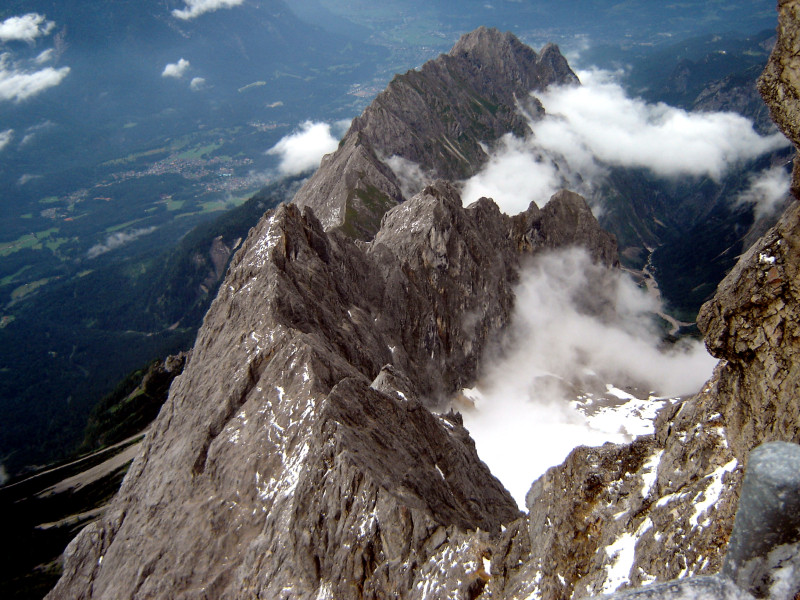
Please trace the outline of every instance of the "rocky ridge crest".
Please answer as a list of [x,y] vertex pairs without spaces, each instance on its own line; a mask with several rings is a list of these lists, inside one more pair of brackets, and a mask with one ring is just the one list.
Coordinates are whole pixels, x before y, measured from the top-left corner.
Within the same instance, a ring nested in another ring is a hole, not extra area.
[[[355,242],[339,231],[327,231],[311,210],[288,205],[266,215],[238,251],[219,294],[205,320],[191,358],[107,515],[83,531],[67,549],[64,575],[50,598],[241,598],[577,598],[640,584],[718,570],[728,539],[747,450],[767,438],[799,441],[793,400],[797,310],[796,268],[800,216],[796,204],[742,260],[700,315],[710,349],[723,360],[699,395],[660,413],[654,434],[629,444],[576,449],[565,462],[535,482],[527,498],[529,515],[523,516],[480,460],[457,415],[433,415],[427,408],[474,380],[486,343],[508,322],[519,266],[526,256],[550,247],[585,244],[596,259],[612,265],[617,260],[613,239],[599,229],[583,199],[566,192],[511,219],[485,198],[465,209],[451,185],[439,183],[385,213],[371,243]],[[378,156],[364,142],[350,138],[327,162],[342,160]],[[391,170],[379,160],[369,163],[391,183]],[[357,167],[340,174],[364,180]]]
[[477,456],[474,445],[457,415],[434,415],[424,406],[472,381],[485,343],[507,323],[513,304],[513,286],[523,257],[551,246],[583,244],[608,264],[616,261],[614,239],[599,228],[584,200],[562,192],[540,210],[535,206],[511,219],[486,198],[465,209],[452,185],[438,183],[387,213],[373,243],[357,243],[338,232],[326,232],[311,210],[285,204],[264,217],[238,251],[219,294],[205,318],[189,363],[179,378],[111,507],[101,520],[86,528],[66,549],[64,575],[49,597],[152,598],[359,598],[444,596],[474,599],[486,584],[491,540],[521,515],[512,499]]
[[534,115],[543,112],[542,105],[529,93],[543,90],[550,84],[579,83],[557,46],[549,44],[538,54],[511,34],[481,27],[461,38],[449,53],[427,62],[420,68],[395,77],[388,86],[352,124],[336,152],[324,158],[320,167],[294,198],[296,204],[312,207],[326,229],[338,227],[353,237],[370,240],[378,229],[382,215],[390,208],[406,199],[401,180],[388,164],[387,159],[401,160],[407,169],[416,169],[429,181],[440,179],[455,181],[472,175],[489,159],[485,148],[508,132],[521,136],[530,130],[519,109]]

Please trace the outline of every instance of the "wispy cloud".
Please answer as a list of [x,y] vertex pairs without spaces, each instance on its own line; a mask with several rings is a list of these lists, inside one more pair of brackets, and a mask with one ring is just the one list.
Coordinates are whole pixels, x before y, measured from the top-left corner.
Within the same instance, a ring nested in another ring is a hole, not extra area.
[[0,151],[4,149],[12,140],[14,135],[14,129],[8,129],[0,132]]
[[206,79],[201,77],[194,77],[190,83],[190,89],[193,91],[199,91],[203,90],[206,86]]
[[134,241],[140,237],[151,233],[156,230],[156,226],[131,230],[124,232],[116,232],[108,235],[104,242],[91,247],[87,253],[87,258],[92,259],[103,254],[128,244]]
[[716,362],[699,341],[687,341],[675,346],[665,346],[652,319],[659,304],[622,272],[592,263],[585,250],[567,249],[539,256],[522,275],[504,352],[489,364],[479,383],[480,399],[475,410],[463,410],[466,425],[475,440],[481,457],[521,503],[532,481],[550,467],[560,463],[573,448],[582,444],[599,445],[607,441],[622,442],[643,431],[642,419],[623,422],[618,418],[610,429],[607,423],[593,422],[575,407],[577,399],[593,394],[599,406],[604,397],[620,404],[624,389],[640,390],[639,413],[658,406],[648,395],[678,396],[697,392],[710,375]]
[[637,98],[629,98],[610,72],[593,70],[579,73],[583,85],[554,87],[538,95],[548,113],[543,118],[531,121],[532,135],[523,141],[506,135],[501,141],[486,167],[465,185],[464,200],[467,204],[482,195],[493,197],[506,212],[513,213],[525,209],[531,199],[541,205],[560,187],[569,187],[587,192],[600,182],[610,166],[643,168],[660,177],[706,176],[719,180],[735,165],[788,145],[788,141],[779,133],[763,137],[754,130],[751,121],[735,113],[691,113],[662,103],[651,104]]
[[40,53],[34,60],[35,63],[40,65],[45,64],[53,60],[55,53],[54,49],[50,48]]
[[35,175],[26,173],[20,176],[17,181],[17,186],[24,186],[29,182],[37,179],[41,179],[43,177],[40,175]]
[[750,178],[748,188],[736,197],[736,202],[741,203],[754,204],[754,212],[756,219],[772,215],[790,195],[791,173],[783,166],[779,165],[754,174]]
[[205,13],[214,11],[225,8],[231,8],[242,4],[245,0],[185,0],[186,7],[182,9],[176,9],[172,11],[174,17],[184,20],[189,20],[197,17]]
[[317,168],[323,156],[336,150],[338,146],[338,139],[334,134],[341,136],[349,125],[349,121],[338,122],[333,125],[321,122],[304,121],[300,126],[299,130],[283,138],[266,153],[277,156],[280,158],[278,168],[281,173],[287,175],[299,174]]
[[174,78],[181,79],[190,67],[190,62],[184,58],[180,58],[177,63],[168,63],[165,67],[162,73],[162,77],[168,78]]
[[46,120],[35,125],[29,127],[25,130],[25,134],[20,142],[20,146],[24,146],[32,142],[39,135],[52,129],[56,126],[55,123],[49,120]]
[[384,161],[393,171],[400,182],[402,195],[406,198],[410,198],[422,190],[427,185],[433,182],[435,178],[432,173],[427,173],[417,164],[403,157],[394,155]]
[[54,68],[48,67],[41,69],[30,69],[13,61],[10,53],[2,53],[0,57],[0,100],[20,101],[25,100],[61,83],[70,71],[69,67]]
[[24,15],[11,17],[6,19],[0,23],[0,41],[4,42],[11,41],[24,41],[32,44],[36,38],[48,35],[56,25],[53,21],[47,21],[45,16],[35,13],[29,13]]

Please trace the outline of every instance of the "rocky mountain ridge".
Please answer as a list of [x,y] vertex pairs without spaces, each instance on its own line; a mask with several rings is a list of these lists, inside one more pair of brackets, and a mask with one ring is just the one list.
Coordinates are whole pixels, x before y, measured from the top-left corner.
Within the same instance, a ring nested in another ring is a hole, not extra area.
[[[432,415],[420,402],[460,389],[475,375],[484,345],[508,320],[513,301],[512,287],[522,257],[551,245],[584,244],[608,264],[616,261],[614,239],[599,229],[583,199],[562,192],[540,210],[534,206],[515,218],[506,217],[487,199],[464,209],[453,187],[440,182],[389,212],[373,243],[361,246],[338,232],[325,232],[312,211],[287,204],[266,215],[243,244],[206,319],[184,374],[176,380],[168,400],[106,517],[84,530],[66,551],[65,574],[50,597],[262,597],[382,597],[391,589],[401,597],[417,597],[432,585],[472,598],[485,585],[482,558],[488,555],[489,536],[520,516],[515,503],[479,459],[457,415]],[[444,309],[436,299],[442,297],[458,305]]]
[[[421,68],[395,77],[389,85],[351,125],[338,150],[324,159],[320,167],[294,198],[295,204],[312,207],[326,229],[340,227],[355,238],[370,239],[378,229],[382,215],[409,195],[400,175],[407,170],[416,173],[416,178],[432,181],[438,178],[454,181],[473,175],[488,159],[487,146],[508,132],[522,136],[531,130],[519,110],[535,115],[544,111],[540,102],[529,95],[552,84],[579,83],[557,46],[549,44],[538,54],[510,34],[482,27],[462,37],[450,52],[424,64]],[[397,170],[390,167],[391,161],[400,161]]]

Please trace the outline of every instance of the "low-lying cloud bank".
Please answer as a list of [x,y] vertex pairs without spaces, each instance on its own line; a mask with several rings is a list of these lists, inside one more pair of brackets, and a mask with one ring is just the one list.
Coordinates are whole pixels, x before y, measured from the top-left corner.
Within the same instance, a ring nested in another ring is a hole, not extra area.
[[559,188],[568,187],[589,195],[610,167],[643,168],[660,177],[705,176],[720,180],[731,167],[788,145],[786,138],[778,133],[762,137],[755,131],[751,121],[736,113],[693,113],[661,103],[651,104],[641,99],[628,97],[611,72],[594,70],[579,72],[581,86],[556,86],[538,95],[547,112],[544,118],[531,121],[532,135],[523,140],[508,135],[503,138],[484,169],[465,183],[464,196],[465,205],[483,196],[493,197],[505,212],[513,214],[525,209],[531,199],[541,206]]
[[171,14],[180,20],[188,20],[193,19],[205,13],[214,11],[225,8],[232,8],[243,4],[244,0],[185,0],[185,8],[181,9],[174,9]]
[[331,124],[320,122],[305,121],[300,126],[299,130],[283,138],[266,153],[279,157],[278,171],[283,175],[294,175],[317,169],[324,155],[335,151],[338,147],[339,140],[349,126],[350,121],[341,121]]
[[[673,346],[664,346],[652,316],[659,309],[657,300],[638,287],[627,274],[592,263],[587,253],[580,249],[568,249],[539,256],[523,274],[517,290],[517,301],[505,351],[489,365],[476,390],[467,395],[477,399],[475,409],[462,410],[466,425],[476,442],[478,452],[521,505],[532,482],[548,468],[558,464],[578,445],[599,445],[607,441],[622,442],[646,431],[649,425],[641,416],[657,406],[649,396],[680,396],[697,392],[710,376],[716,362],[699,341],[685,341]],[[595,402],[595,408],[610,400],[612,404],[625,404],[633,422],[604,413],[602,419],[589,419],[574,406],[578,400]],[[636,390],[638,401],[620,390]]]
[[124,232],[116,232],[108,235],[104,242],[91,247],[87,253],[87,258],[92,259],[128,244],[143,236],[151,233],[155,231],[156,227],[152,226],[150,227],[131,230]]

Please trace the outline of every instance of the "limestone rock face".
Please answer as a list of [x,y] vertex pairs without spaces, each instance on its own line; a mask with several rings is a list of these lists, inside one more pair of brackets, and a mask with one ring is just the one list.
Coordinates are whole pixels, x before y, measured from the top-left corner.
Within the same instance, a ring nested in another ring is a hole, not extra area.
[[800,314],[800,295],[798,266],[800,262],[800,207],[796,202],[787,211],[776,226],[746,253],[731,273],[720,285],[714,299],[703,307],[697,322],[705,334],[708,348],[717,357],[725,361],[718,384],[719,391],[725,400],[722,411],[729,428],[729,438],[733,451],[740,459],[759,441],[785,440],[800,441],[800,407],[795,400],[800,379],[800,330],[797,325]]
[[377,232],[382,214],[405,199],[400,180],[384,161],[393,157],[405,161],[406,168],[419,168],[429,180],[440,178],[454,181],[474,174],[488,158],[484,148],[506,133],[524,134],[530,130],[519,109],[534,115],[543,111],[540,103],[528,94],[554,84],[579,83],[556,46],[548,45],[538,54],[510,34],[483,27],[462,37],[450,52],[424,64],[421,68],[396,77],[351,126],[338,150],[324,159],[322,165],[295,197],[294,202],[302,206],[311,206],[326,229],[340,227],[351,236],[368,240]]
[[[503,526],[521,518],[514,501],[479,458],[458,415],[434,415],[426,407],[474,380],[484,345],[507,323],[513,304],[513,286],[522,256],[555,244],[588,244],[592,254],[615,263],[614,239],[600,230],[584,201],[569,195],[554,197],[542,211],[534,205],[514,219],[504,215],[486,198],[465,209],[452,185],[438,183],[387,213],[373,243],[357,243],[339,232],[326,232],[311,210],[288,204],[266,214],[235,256],[220,292],[207,314],[185,372],[174,382],[168,399],[105,517],[83,531],[66,550],[64,574],[50,598],[371,598],[476,597],[486,585],[491,548]],[[563,227],[557,236],[548,228]]]

